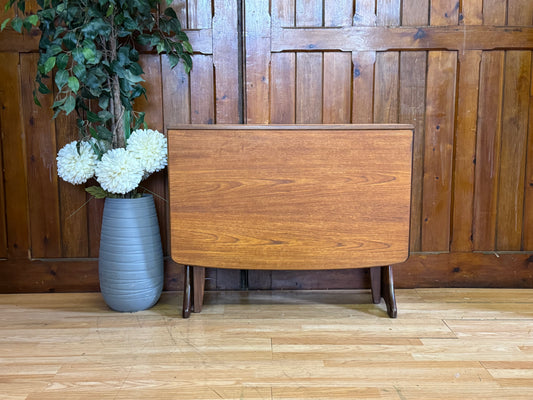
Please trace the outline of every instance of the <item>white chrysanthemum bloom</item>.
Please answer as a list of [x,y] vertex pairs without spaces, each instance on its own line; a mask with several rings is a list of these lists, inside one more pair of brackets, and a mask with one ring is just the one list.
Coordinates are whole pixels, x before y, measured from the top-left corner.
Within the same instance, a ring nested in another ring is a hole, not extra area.
[[148,130],[139,129],[132,132],[127,142],[127,150],[140,161],[146,173],[149,174],[163,169],[167,164],[167,140],[165,136],[156,130],[146,129]]
[[74,141],[66,145],[61,149],[59,151],[56,159],[57,161],[57,171],[59,176],[64,180],[73,184],[80,184],[84,183],[94,175],[97,162],[97,156],[88,142],[79,142],[79,152],[78,149],[78,142]]
[[101,161],[97,164],[95,173],[97,180],[103,189],[109,192],[117,194],[125,194],[137,188],[141,181],[144,172],[139,160],[128,152],[123,148],[111,149],[103,155]]

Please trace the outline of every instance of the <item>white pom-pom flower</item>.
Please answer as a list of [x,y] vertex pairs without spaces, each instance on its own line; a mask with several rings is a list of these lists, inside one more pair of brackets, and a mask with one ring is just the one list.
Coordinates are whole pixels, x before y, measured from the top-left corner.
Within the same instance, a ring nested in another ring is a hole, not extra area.
[[79,142],[79,152],[78,149],[78,142],[74,141],[66,145],[61,149],[59,151],[56,159],[58,175],[64,180],[73,184],[80,184],[84,183],[94,175],[97,162],[97,156],[88,142]]
[[95,173],[97,180],[103,189],[109,192],[117,194],[125,194],[137,188],[141,181],[144,173],[142,166],[137,158],[133,156],[123,148],[111,149],[103,155],[101,161],[97,164]]
[[167,140],[165,136],[156,130],[146,129],[148,130],[138,129],[131,133],[127,143],[127,149],[130,154],[139,160],[143,167],[144,171],[148,174],[161,170],[167,165]]

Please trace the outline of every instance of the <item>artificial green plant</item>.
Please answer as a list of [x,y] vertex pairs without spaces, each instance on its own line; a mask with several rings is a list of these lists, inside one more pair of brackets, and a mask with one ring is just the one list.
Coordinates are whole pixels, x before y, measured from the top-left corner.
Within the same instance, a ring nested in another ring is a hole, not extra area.
[[[57,88],[53,104],[54,118],[62,112],[68,115],[75,110],[81,140],[95,138],[91,142],[96,152],[101,154],[110,148],[123,148],[130,132],[144,124],[144,113],[133,111],[134,100],[145,93],[139,57],[140,50],[167,54],[172,69],[181,62],[188,73],[192,66],[192,48],[187,36],[183,31],[174,9],[163,6],[163,11],[159,0],[37,0],[38,11],[28,11],[25,0],[8,0],[4,10],[15,9],[15,17],[4,20],[1,26],[2,30],[10,25],[18,33],[39,29],[41,33],[39,48],[40,55],[36,80],[35,102],[39,104],[36,92],[44,94],[51,93],[47,78],[52,78]],[[166,0],[166,6],[170,5],[173,0]],[[101,149],[102,142],[107,149]]]

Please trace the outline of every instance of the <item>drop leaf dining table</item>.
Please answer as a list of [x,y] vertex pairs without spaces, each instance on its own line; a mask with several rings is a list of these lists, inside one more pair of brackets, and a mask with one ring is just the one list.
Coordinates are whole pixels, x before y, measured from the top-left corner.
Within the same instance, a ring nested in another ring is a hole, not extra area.
[[405,261],[409,255],[409,240],[413,130],[411,125],[184,125],[168,129],[169,165],[169,192],[171,256],[174,261],[184,265],[184,297],[182,315],[186,317],[202,310],[205,281],[205,267],[242,269],[299,270],[370,268],[370,283],[373,303],[378,303],[384,299],[389,317],[396,318],[397,312],[393,281],[392,265]]

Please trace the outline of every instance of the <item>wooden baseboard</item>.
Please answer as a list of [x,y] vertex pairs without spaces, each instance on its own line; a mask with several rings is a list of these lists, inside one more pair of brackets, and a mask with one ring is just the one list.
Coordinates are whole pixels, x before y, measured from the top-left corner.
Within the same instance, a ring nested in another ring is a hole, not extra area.
[[[413,254],[406,263],[394,266],[395,287],[399,288],[440,287],[529,288],[533,288],[533,254],[524,252],[517,253],[469,253]],[[16,259],[0,261],[0,293],[76,292],[90,292],[99,290],[97,259],[61,259],[39,260]],[[268,271],[248,270],[248,288],[252,290],[331,289],[369,288],[369,276],[368,269],[350,269],[346,270],[304,271]],[[236,270],[206,269],[206,290],[237,290],[241,288],[240,272]],[[183,286],[182,266],[169,260],[165,260],[165,283],[164,290],[182,290]]]

